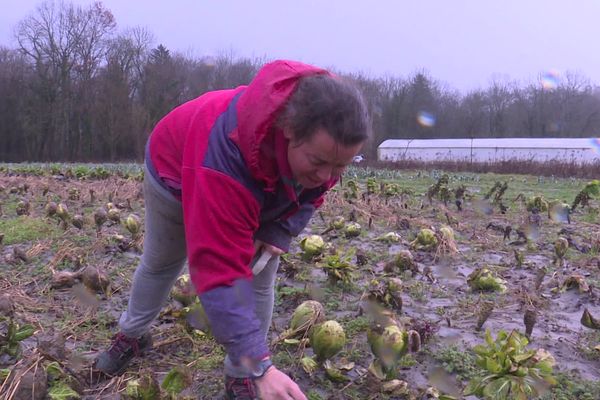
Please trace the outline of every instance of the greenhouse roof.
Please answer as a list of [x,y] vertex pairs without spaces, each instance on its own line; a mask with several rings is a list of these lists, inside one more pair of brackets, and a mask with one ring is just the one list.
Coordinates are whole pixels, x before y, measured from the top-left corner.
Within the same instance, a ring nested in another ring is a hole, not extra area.
[[469,148],[473,147],[480,148],[566,148],[578,149],[589,148],[595,147],[592,143],[592,139],[586,138],[477,138],[473,139],[390,139],[386,140],[379,145],[379,149],[388,148]]

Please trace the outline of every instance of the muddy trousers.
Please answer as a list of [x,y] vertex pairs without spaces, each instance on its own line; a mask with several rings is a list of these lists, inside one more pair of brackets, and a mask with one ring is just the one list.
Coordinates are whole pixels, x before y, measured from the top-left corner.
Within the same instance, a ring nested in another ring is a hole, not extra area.
[[[145,232],[142,258],[133,276],[133,281],[127,309],[120,317],[119,326],[121,332],[130,337],[138,337],[147,332],[167,300],[174,282],[181,273],[186,259],[186,248],[182,205],[169,191],[159,184],[146,168],[143,186],[145,206]],[[273,257],[262,271],[253,278],[253,284],[257,316],[261,323],[261,329],[266,338],[271,323],[274,301],[274,285],[280,257]],[[233,366],[227,357],[225,363],[225,372],[231,376],[246,375]]]

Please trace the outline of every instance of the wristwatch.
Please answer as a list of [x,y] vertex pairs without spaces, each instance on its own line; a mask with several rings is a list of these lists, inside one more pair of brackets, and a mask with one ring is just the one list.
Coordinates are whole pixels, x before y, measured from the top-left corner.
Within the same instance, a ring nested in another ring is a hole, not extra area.
[[266,372],[273,364],[270,358],[267,358],[260,361],[256,362],[251,366],[250,370],[252,377],[252,378],[256,379],[262,377]]

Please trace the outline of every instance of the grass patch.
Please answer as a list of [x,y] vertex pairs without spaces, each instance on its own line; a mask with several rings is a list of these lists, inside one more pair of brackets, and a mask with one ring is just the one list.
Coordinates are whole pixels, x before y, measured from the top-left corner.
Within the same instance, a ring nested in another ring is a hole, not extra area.
[[369,326],[369,322],[367,318],[363,316],[357,317],[349,317],[350,319],[342,322],[345,332],[348,338],[352,338],[361,332],[366,332]]
[[70,237],[70,240],[76,245],[81,247],[88,246],[92,245],[94,241],[94,237],[90,235],[84,234],[77,234],[79,235],[74,235]]
[[600,381],[590,381],[582,380],[571,374],[561,373],[554,375],[558,382],[559,383],[548,392],[540,397],[540,400],[593,400],[600,399]]
[[410,354],[407,354],[399,360],[398,364],[398,368],[403,369],[409,369],[417,364],[417,360],[415,359],[414,355],[409,353]]
[[202,371],[207,372],[217,369],[222,367],[225,356],[225,354],[221,346],[215,345],[209,353],[202,356],[199,356],[195,364],[195,368]]
[[349,361],[359,363],[370,357],[371,352],[361,348],[357,346],[356,342],[351,345],[351,347],[346,350],[341,352],[339,356],[344,357]]
[[370,176],[380,180],[398,183],[402,189],[407,189],[418,195],[426,193],[429,186],[434,183],[441,174],[445,173],[449,175],[450,180],[449,187],[453,188],[461,184],[466,185],[469,193],[475,193],[477,197],[482,197],[496,181],[503,182],[507,181],[509,186],[504,196],[504,203],[512,209],[516,207],[511,201],[521,192],[527,197],[537,194],[541,194],[548,200],[559,199],[570,204],[587,180],[568,178],[545,178],[538,176],[528,176],[516,174],[481,173],[463,172],[448,170],[443,171],[434,169],[423,170],[407,169],[376,169],[352,166],[347,172],[348,178],[361,181]]
[[578,349],[582,356],[586,359],[592,361],[600,361],[600,352],[593,347],[600,345],[600,331],[596,331],[592,331],[584,332],[578,342]]
[[325,398],[323,397],[318,393],[312,390],[308,392],[307,395],[308,400],[324,400]]
[[272,355],[272,360],[275,365],[281,368],[292,368],[296,362],[300,360],[295,358],[289,353],[285,350],[282,350]]
[[301,288],[288,286],[276,286],[276,295],[275,304],[278,306],[282,304],[285,299],[289,298],[293,299],[296,298],[300,298],[308,294],[305,288]]
[[600,212],[598,208],[590,207],[586,207],[585,211],[584,211],[582,216],[580,217],[581,221],[583,221],[589,223],[598,223],[599,219]]
[[414,300],[420,302],[425,302],[427,298],[427,293],[428,293],[426,284],[420,281],[414,281],[407,284],[406,287],[409,296]]
[[60,236],[63,231],[57,226],[41,219],[28,216],[21,216],[14,218],[0,220],[0,233],[4,233],[4,238],[3,243],[8,245],[44,239],[54,239]]
[[450,346],[439,350],[432,353],[433,358],[438,361],[448,373],[455,374],[461,380],[468,381],[483,374],[481,370],[475,363],[475,357],[471,352],[460,349],[456,346]]

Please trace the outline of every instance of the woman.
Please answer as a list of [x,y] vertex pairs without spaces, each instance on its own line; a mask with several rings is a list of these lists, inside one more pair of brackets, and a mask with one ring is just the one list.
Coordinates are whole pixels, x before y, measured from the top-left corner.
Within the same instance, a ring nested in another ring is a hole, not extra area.
[[214,338],[226,348],[225,382],[227,399],[306,399],[300,389],[289,377],[272,365],[266,338],[271,321],[274,299],[274,284],[280,255],[288,250],[291,239],[302,231],[330,188],[335,184],[346,166],[351,163],[368,137],[369,123],[364,101],[355,87],[322,69],[292,61],[277,61],[264,66],[249,85],[229,90],[209,92],[176,108],[159,122],[152,133],[146,151],[144,253],[134,276],[128,307],[119,320],[119,330],[110,347],[98,357],[95,368],[109,375],[121,374],[133,358],[151,347],[150,325],[166,301],[173,284],[188,259],[191,278],[208,317]]

